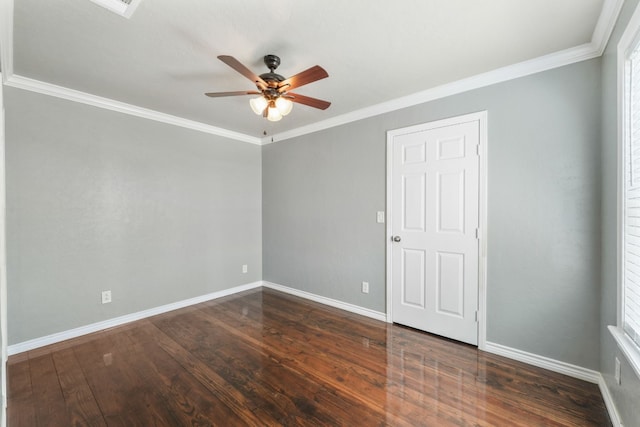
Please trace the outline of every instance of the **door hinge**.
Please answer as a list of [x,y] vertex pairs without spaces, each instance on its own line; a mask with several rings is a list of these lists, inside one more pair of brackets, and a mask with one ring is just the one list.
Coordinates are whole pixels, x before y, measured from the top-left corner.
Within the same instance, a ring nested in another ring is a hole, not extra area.
[[479,157],[480,155],[480,145],[476,145],[476,153]]
[[478,320],[478,312],[476,309],[475,314],[475,321],[477,324]]
[[480,235],[479,228],[476,228],[475,231],[475,238],[479,240]]

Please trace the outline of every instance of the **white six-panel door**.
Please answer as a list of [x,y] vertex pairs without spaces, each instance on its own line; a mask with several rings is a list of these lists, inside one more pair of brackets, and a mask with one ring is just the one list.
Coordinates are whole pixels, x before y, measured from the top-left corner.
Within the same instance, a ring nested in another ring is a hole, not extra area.
[[479,120],[474,120],[437,127],[426,126],[422,131],[419,126],[407,129],[407,133],[395,130],[390,137],[390,164],[391,250],[390,275],[391,279],[392,321],[475,345],[478,344],[479,247],[478,238],[479,216]]

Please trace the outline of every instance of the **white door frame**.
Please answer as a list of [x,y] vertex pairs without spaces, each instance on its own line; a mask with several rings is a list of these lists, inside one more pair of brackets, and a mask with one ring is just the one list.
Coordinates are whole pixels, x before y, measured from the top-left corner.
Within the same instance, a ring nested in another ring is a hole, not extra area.
[[391,196],[392,186],[393,144],[394,137],[405,134],[418,132],[446,126],[475,121],[479,121],[479,219],[478,284],[479,288],[478,303],[478,348],[484,350],[486,346],[486,302],[487,246],[487,156],[488,132],[488,111],[483,111],[398,129],[387,131],[386,215],[386,321],[392,324],[392,254],[392,221],[393,217]]
[[5,114],[3,92],[3,76],[0,71],[0,365],[0,403],[2,407],[0,409],[0,425],[4,427],[6,423],[7,389],[7,370],[8,348],[7,307],[7,284],[6,261],[6,185],[5,176],[6,172],[5,157]]

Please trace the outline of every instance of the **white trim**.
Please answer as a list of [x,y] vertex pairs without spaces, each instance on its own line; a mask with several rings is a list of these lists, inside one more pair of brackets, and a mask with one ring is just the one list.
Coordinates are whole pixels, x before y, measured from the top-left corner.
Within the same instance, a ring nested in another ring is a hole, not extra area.
[[2,66],[2,78],[4,83],[13,73],[13,14],[14,4],[13,0],[0,0],[0,63]]
[[613,326],[609,325],[608,328],[620,349],[633,369],[637,377],[640,378],[640,351],[637,346],[620,327]]
[[479,155],[479,219],[479,253],[478,276],[479,283],[478,310],[478,349],[484,350],[486,343],[487,315],[488,251],[488,141],[488,111],[479,112]]
[[505,346],[487,341],[484,350],[490,353],[502,356],[545,369],[586,381],[595,384],[599,384],[601,376],[599,372],[564,362]]
[[266,281],[262,282],[264,287],[272,289],[309,300],[343,310],[385,322],[386,315],[380,312],[337,300],[300,290],[289,287]]
[[597,52],[599,56],[603,54],[605,50],[616,23],[624,2],[624,0],[608,0],[603,3],[601,12],[592,36],[591,44]]
[[391,192],[392,190],[393,151],[393,137],[387,131],[386,144],[386,185],[385,189],[386,203],[385,252],[385,265],[386,275],[385,279],[386,285],[386,322],[393,323],[392,294],[392,244],[391,240],[393,235],[392,222],[393,217]]
[[616,256],[617,288],[617,326],[608,326],[620,349],[628,359],[636,374],[640,379],[640,352],[637,345],[627,338],[623,330],[624,292],[625,272],[622,264],[625,248],[625,242],[623,229],[625,222],[625,204],[624,177],[625,169],[624,162],[626,149],[627,131],[626,125],[628,121],[627,114],[625,89],[627,85],[627,67],[629,50],[635,46],[640,36],[640,3],[636,8],[623,33],[617,46],[617,117],[617,203],[617,252]]
[[[585,44],[484,73],[372,106],[271,136],[260,138],[138,107],[64,88],[62,92],[56,90],[48,91],[45,87],[61,88],[54,85],[13,75],[13,8],[14,0],[0,0],[2,7],[0,21],[0,31],[1,60],[5,82],[23,89],[38,91],[43,88],[50,95],[120,112],[192,129],[250,143],[263,145],[296,137],[416,105],[468,91],[597,57],[604,51],[621,9],[623,0],[605,0],[590,43]],[[25,80],[29,80],[32,84],[23,84]]]
[[596,384],[598,385],[611,421],[614,427],[623,427],[619,413],[616,407],[612,396],[601,373],[596,371],[559,361],[546,357],[530,353],[491,342],[486,342],[485,351],[494,354],[505,357],[575,378]]
[[477,75],[406,96],[354,111],[322,121],[270,136],[262,139],[263,145],[297,137],[387,113],[477,89],[571,64],[597,57],[600,53],[590,43],[561,51]]
[[110,99],[32,79],[14,74],[7,79],[6,84],[9,86],[42,94],[56,97],[118,112],[148,119],[194,130],[220,136],[227,138],[259,145],[261,144],[261,138],[254,137],[244,134],[167,114]]
[[624,166],[623,159],[625,150],[624,143],[626,136],[625,125],[627,112],[625,106],[626,52],[635,37],[636,32],[632,29],[638,29],[640,25],[640,9],[637,7],[619,41],[617,48],[617,151],[617,180],[616,184],[617,188],[617,251],[616,255],[617,289],[617,325],[622,327],[623,321],[622,317],[623,285],[623,280],[624,276],[622,266],[620,261],[624,250],[624,239],[620,238],[622,235],[622,226],[624,223],[624,192],[622,188],[624,181]]
[[393,216],[391,192],[392,191],[393,141],[394,137],[403,134],[475,121],[479,122],[479,184],[478,204],[479,212],[479,217],[478,287],[478,348],[484,350],[486,343],[487,261],[488,216],[487,212],[488,204],[487,200],[488,194],[488,168],[487,164],[488,142],[488,111],[481,111],[403,128],[387,131],[387,156],[386,179],[386,239],[386,322],[393,323],[392,304],[392,260],[391,254],[392,220]]
[[98,107],[221,136],[240,141],[261,145],[265,145],[301,136],[402,109],[522,77],[597,57],[601,54],[590,43],[582,45],[456,81],[331,118],[270,136],[260,138],[163,113],[114,100],[13,74],[6,78],[6,85]]
[[7,392],[7,371],[8,349],[7,304],[7,275],[6,271],[7,267],[6,254],[6,181],[5,176],[6,172],[5,157],[6,150],[5,133],[5,112],[3,98],[2,74],[0,72],[0,333],[1,337],[0,342],[0,375],[1,379],[0,386],[0,426],[6,426]]
[[261,287],[263,283],[259,281],[239,286],[180,301],[130,314],[61,332],[15,344],[8,347],[8,354],[13,355],[91,333],[96,332],[135,321],[189,306],[235,294],[241,292]]
[[598,383],[599,388],[602,396],[611,421],[613,426],[614,427],[623,427],[620,415],[614,402],[613,396],[612,396],[604,378],[603,378],[601,374]]
[[261,143],[266,144],[285,140],[394,111],[495,84],[579,62],[601,56],[605,49],[614,28],[625,0],[605,0],[590,42],[585,44],[546,55],[526,61],[504,67],[406,96],[351,112],[322,121],[263,138]]

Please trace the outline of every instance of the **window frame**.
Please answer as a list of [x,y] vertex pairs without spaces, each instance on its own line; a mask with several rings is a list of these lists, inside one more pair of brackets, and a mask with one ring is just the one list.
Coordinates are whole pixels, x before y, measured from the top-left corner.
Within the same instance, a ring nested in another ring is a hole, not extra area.
[[628,360],[636,374],[640,379],[640,345],[633,341],[624,330],[625,290],[625,277],[626,195],[627,164],[629,163],[628,150],[630,146],[630,86],[631,56],[633,52],[640,48],[640,4],[636,9],[623,34],[617,46],[617,74],[618,96],[617,104],[618,116],[618,161],[617,170],[618,174],[617,189],[618,207],[617,234],[618,243],[617,254],[617,326],[608,326],[619,347]]

